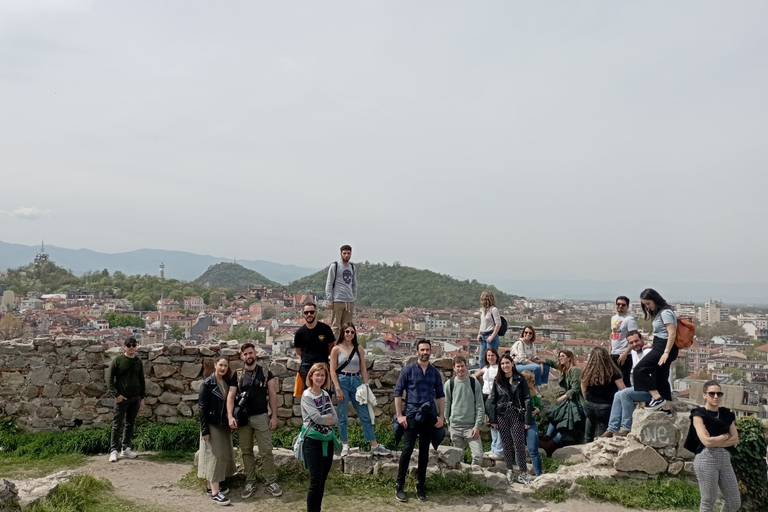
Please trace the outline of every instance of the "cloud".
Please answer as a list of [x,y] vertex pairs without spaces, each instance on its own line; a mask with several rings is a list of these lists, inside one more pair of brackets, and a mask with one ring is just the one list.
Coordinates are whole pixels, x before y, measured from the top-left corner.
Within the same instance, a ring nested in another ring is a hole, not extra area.
[[20,207],[10,211],[0,211],[3,215],[14,218],[19,219],[35,221],[36,220],[56,218],[56,214],[51,210],[43,210],[36,207]]

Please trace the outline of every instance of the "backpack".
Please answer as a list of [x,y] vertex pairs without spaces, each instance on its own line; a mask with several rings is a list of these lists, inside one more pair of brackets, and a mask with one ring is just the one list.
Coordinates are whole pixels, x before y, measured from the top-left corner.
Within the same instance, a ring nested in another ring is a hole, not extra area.
[[[508,329],[508,324],[506,320],[503,316],[500,315],[500,326],[499,330],[497,334],[500,337],[504,336],[506,333]],[[491,315],[491,319],[493,320],[492,313]],[[495,321],[494,324],[495,326]]]
[[[476,380],[478,380],[471,376],[469,377],[470,381],[470,386],[472,390],[473,394],[474,397],[476,393]],[[452,395],[453,395],[454,390],[454,386],[455,376],[450,379],[449,384],[449,388]]]
[[677,328],[675,342],[675,346],[679,349],[684,349],[689,347],[692,345],[695,334],[695,325],[688,320],[679,318],[677,320]]

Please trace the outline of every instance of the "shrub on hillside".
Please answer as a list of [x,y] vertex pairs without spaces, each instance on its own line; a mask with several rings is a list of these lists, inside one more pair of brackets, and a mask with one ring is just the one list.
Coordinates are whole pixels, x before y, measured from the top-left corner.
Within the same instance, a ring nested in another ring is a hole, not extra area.
[[739,436],[739,442],[731,451],[731,458],[733,467],[739,482],[739,489],[742,501],[742,506],[740,510],[747,512],[755,512],[764,511],[768,502],[768,476],[766,464],[766,431],[760,420],[753,416],[743,416],[736,419],[736,425]]

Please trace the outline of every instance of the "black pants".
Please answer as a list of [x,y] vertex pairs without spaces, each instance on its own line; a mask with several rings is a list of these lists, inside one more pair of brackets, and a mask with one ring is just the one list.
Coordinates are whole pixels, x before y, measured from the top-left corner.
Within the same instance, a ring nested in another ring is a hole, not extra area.
[[110,441],[110,451],[118,451],[130,447],[133,435],[135,420],[138,413],[141,400],[140,396],[127,398],[120,402],[115,404],[115,408],[113,417]]
[[625,359],[624,364],[619,364],[619,354],[613,355],[612,353],[611,357],[614,362],[619,368],[621,372],[622,379],[626,387],[631,387],[632,385],[631,379],[632,367],[632,357],[629,353]]
[[641,359],[634,369],[634,389],[637,391],[647,391],[656,390],[664,399],[668,400],[672,399],[669,381],[670,369],[671,365],[677,358],[679,350],[674,344],[664,365],[660,366],[658,364],[666,348],[667,340],[659,337],[654,337],[652,350]]
[[[333,462],[334,446],[333,441],[327,442],[307,437],[304,442],[303,451],[306,465],[310,475],[310,482],[307,494],[307,512],[320,512],[322,507],[322,502],[324,494],[325,483]],[[327,455],[323,456],[323,445],[326,445]]]
[[405,430],[403,438],[403,450],[400,457],[397,479],[397,489],[403,488],[412,454],[414,450],[417,436],[419,440],[419,455],[417,473],[417,488],[422,489],[424,488],[426,476],[426,471],[428,463],[430,446],[433,433],[434,425],[423,422],[415,422],[414,427]]
[[602,404],[586,401],[583,406],[586,419],[585,424],[585,444],[594,441],[596,435],[600,436],[606,431],[610,416],[611,408],[611,404]]

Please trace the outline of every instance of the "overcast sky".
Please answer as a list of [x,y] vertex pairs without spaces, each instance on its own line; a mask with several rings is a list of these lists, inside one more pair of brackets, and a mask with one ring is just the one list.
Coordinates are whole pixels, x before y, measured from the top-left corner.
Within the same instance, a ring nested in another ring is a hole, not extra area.
[[40,1],[6,0],[0,3],[0,239],[7,242],[54,245],[110,252],[157,248],[321,267],[336,258],[342,242],[354,245],[353,260],[390,261],[477,279],[646,279],[683,281],[768,282],[768,201],[768,3],[761,1],[721,2],[510,2],[383,1],[377,2]]

